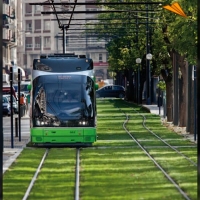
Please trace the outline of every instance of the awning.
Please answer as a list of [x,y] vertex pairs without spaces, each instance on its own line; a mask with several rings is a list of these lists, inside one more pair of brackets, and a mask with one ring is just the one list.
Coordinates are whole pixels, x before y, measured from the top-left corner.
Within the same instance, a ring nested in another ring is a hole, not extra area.
[[[11,90],[10,86],[5,86],[7,87],[3,87],[2,90],[3,94],[11,94]],[[15,90],[13,87],[12,91],[12,95],[17,99],[16,92],[15,94]]]

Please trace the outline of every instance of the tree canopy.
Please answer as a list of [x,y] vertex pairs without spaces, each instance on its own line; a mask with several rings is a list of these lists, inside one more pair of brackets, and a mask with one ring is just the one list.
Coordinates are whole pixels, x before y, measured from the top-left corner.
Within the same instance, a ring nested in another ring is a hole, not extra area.
[[[109,10],[123,10],[126,12],[118,12],[104,13],[99,15],[97,25],[93,26],[95,33],[98,33],[98,38],[104,38],[107,42],[107,48],[109,55],[109,67],[111,71],[118,71],[132,68],[133,69],[137,67],[135,61],[137,57],[144,58],[147,52],[147,46],[149,45],[151,54],[153,55],[152,65],[153,73],[159,74],[165,64],[169,69],[171,66],[170,52],[175,51],[184,56],[190,62],[188,63],[196,64],[197,40],[197,10],[196,1],[192,0],[189,1],[185,0],[179,0],[178,2],[188,17],[185,18],[162,8],[159,4],[153,4],[125,5],[120,3],[115,5],[103,6],[102,9]],[[170,5],[174,1],[167,1],[164,5]],[[106,2],[116,2],[116,0],[109,0]],[[139,2],[138,0],[132,1],[133,2]]]

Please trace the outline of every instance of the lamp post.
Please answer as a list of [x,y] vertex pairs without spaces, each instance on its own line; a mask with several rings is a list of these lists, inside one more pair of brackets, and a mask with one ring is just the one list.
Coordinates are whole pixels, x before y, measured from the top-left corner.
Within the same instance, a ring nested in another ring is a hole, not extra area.
[[150,64],[150,60],[152,60],[152,54],[148,53],[147,55],[146,53],[146,62],[147,60],[146,65],[147,68],[146,73],[147,71],[146,76],[146,101],[147,105],[150,105],[151,103],[151,75]]
[[137,88],[137,102],[139,105],[140,101],[140,68],[141,60],[142,59],[138,58],[137,57],[136,62],[138,64],[137,73],[137,77],[138,75],[137,80],[138,81]]

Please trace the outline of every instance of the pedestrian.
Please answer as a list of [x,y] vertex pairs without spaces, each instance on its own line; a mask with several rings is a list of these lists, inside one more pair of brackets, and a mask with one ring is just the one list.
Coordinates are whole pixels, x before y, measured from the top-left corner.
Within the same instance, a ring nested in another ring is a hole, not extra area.
[[21,116],[24,116],[25,114],[25,107],[26,109],[25,105],[26,105],[24,94],[22,93],[20,97],[20,106]]

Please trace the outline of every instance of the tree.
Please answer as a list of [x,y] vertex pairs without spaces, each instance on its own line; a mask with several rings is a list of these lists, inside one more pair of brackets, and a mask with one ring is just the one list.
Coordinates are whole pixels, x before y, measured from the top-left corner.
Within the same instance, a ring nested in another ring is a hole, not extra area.
[[[166,84],[167,110],[167,117],[168,121],[173,121],[173,116],[172,111],[175,109],[173,103],[173,78],[174,76],[173,71],[177,65],[174,58],[177,57],[178,68],[181,75],[180,80],[179,111],[180,111],[179,116],[181,116],[178,123],[182,126],[185,126],[186,106],[186,71],[187,63],[192,64],[196,64],[197,26],[197,14],[196,1],[192,0],[191,1],[179,0],[181,6],[188,16],[188,18],[184,18],[166,10],[162,10],[153,16],[151,13],[145,18],[143,14],[132,12],[137,6],[129,6],[128,8],[120,4],[112,7],[112,9],[124,9],[128,12],[121,14],[119,19],[119,13],[110,13],[99,15],[99,26],[102,26],[102,23],[107,23],[106,28],[99,33],[100,38],[106,35],[110,36],[107,49],[109,53],[109,64],[111,69],[117,72],[118,71],[136,70],[135,60],[138,57],[143,58],[141,70],[146,68],[145,63],[145,57],[147,46],[146,39],[147,37],[146,32],[147,30],[145,25],[148,17],[149,29],[150,33],[149,37],[150,41],[150,50],[153,55],[153,59],[151,62],[151,70],[152,75],[159,75],[161,74]],[[146,8],[146,5],[140,4],[137,8],[141,9]],[[112,20],[108,22],[104,20],[106,18],[111,18]],[[171,4],[171,0],[165,3]],[[106,9],[111,9],[111,7],[107,7]],[[113,27],[116,29],[108,29]],[[130,31],[135,30],[135,33]]]

